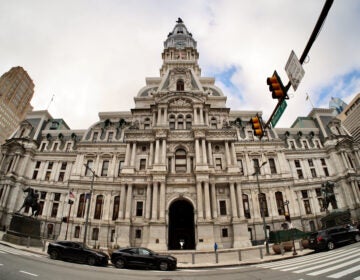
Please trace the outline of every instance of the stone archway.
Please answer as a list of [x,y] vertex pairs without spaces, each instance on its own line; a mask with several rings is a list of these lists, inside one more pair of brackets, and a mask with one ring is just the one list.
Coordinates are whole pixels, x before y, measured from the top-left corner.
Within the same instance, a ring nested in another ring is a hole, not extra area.
[[169,208],[169,218],[168,241],[168,250],[180,250],[181,248],[180,241],[183,241],[183,249],[187,250],[191,250],[195,249],[195,235],[194,212],[194,208],[192,204],[188,201],[184,199],[180,199],[182,200],[177,200],[172,203]]

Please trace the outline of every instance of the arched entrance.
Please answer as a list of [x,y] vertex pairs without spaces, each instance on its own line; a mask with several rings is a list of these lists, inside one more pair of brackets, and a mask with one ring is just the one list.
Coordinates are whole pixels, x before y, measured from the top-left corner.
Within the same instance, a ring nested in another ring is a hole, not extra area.
[[177,200],[170,205],[169,212],[169,219],[168,242],[168,250],[180,250],[181,248],[180,241],[183,241],[183,249],[189,250],[191,249],[195,249],[195,236],[194,213],[194,209],[191,203],[186,200]]

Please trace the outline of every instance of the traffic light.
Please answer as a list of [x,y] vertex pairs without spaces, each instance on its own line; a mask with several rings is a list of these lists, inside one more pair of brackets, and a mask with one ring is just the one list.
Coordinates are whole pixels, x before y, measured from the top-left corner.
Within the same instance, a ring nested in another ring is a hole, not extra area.
[[282,82],[279,76],[275,70],[272,76],[273,77],[268,77],[267,80],[267,84],[269,85],[269,89],[272,93],[272,98],[275,99],[288,99],[287,92],[285,88],[282,83]]
[[251,118],[250,121],[251,125],[252,123],[252,128],[254,131],[255,136],[259,137],[261,139],[264,135],[264,129],[262,121],[262,118],[257,114],[256,116]]

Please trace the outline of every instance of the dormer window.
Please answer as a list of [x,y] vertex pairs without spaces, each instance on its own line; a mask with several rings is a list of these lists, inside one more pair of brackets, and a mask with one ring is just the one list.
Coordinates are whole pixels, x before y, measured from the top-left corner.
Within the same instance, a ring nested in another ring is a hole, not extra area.
[[182,80],[178,80],[176,84],[176,90],[179,91],[184,91],[184,81]]

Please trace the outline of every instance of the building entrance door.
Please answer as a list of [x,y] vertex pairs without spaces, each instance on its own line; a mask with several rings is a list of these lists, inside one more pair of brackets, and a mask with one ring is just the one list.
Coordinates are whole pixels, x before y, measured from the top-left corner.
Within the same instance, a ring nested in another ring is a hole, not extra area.
[[168,242],[168,250],[179,250],[184,249],[186,250],[195,249],[195,236],[194,213],[194,209],[191,203],[186,200],[177,200],[170,205],[169,212],[169,219]]

